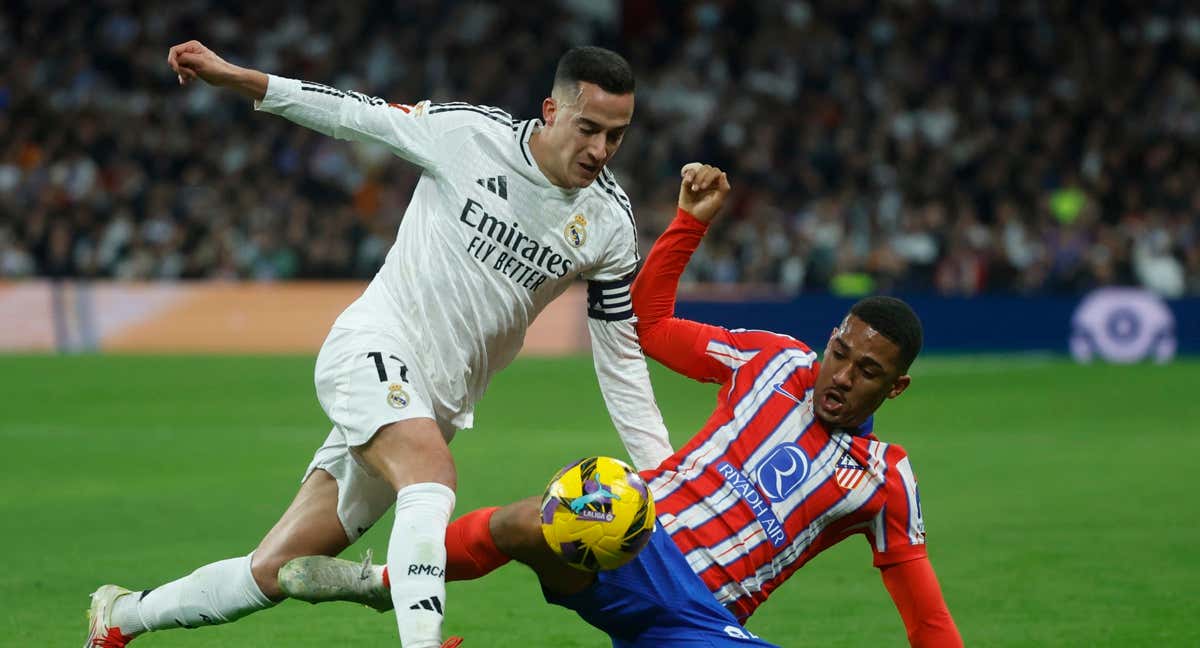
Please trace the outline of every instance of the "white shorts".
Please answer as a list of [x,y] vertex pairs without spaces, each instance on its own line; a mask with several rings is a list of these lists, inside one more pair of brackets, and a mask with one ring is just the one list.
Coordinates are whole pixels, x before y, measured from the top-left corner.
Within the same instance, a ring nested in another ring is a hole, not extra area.
[[318,354],[315,371],[316,392],[321,406],[333,423],[333,428],[306,470],[302,481],[316,469],[323,469],[334,477],[338,485],[337,512],[350,541],[354,542],[382,516],[395,501],[395,492],[387,482],[358,461],[354,449],[367,443],[380,428],[394,422],[418,418],[432,419],[437,423],[448,443],[456,432],[444,418],[435,415],[424,374],[405,340],[385,331],[334,327]]

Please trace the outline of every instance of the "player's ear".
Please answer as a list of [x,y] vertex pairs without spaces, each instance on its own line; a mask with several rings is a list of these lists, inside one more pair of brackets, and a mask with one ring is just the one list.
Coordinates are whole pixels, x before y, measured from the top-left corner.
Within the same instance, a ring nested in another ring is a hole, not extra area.
[[548,97],[544,99],[542,107],[542,115],[544,123],[548,127],[553,126],[557,115],[558,107],[556,100],[552,97]]
[[888,393],[886,398],[891,399],[897,397],[907,389],[911,382],[911,377],[907,373],[897,378]]

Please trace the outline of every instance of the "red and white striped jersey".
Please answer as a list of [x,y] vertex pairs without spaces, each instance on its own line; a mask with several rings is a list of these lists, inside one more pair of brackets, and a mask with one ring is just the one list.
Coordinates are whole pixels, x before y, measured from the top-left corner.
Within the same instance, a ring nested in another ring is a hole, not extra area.
[[859,430],[830,429],[813,415],[812,387],[819,367],[814,351],[790,337],[759,331],[731,330],[675,319],[663,324],[691,329],[684,337],[694,341],[694,354],[689,361],[676,355],[675,368],[698,380],[722,382],[716,410],[693,440],[655,469],[642,472],[655,496],[658,518],[695,571],[720,601],[741,619],[748,617],[783,581],[815,555],[851,535],[861,533],[869,539],[877,567],[925,556],[924,529],[916,483],[906,453],[899,446],[881,442],[870,432],[870,422]]
[[963,646],[926,555],[924,529],[916,483],[907,456],[899,446],[882,443],[873,434],[871,420],[856,430],[831,429],[814,416],[812,390],[820,367],[809,347],[787,336],[761,331],[731,330],[678,318],[674,314],[678,279],[708,227],[682,209],[654,245],[631,291],[640,339],[646,354],[677,372],[697,380],[722,384],[716,409],[698,435],[655,469],[642,472],[654,493],[659,521],[714,596],[740,619],[746,619],[789,576],[817,554],[852,534],[864,534],[913,645]]

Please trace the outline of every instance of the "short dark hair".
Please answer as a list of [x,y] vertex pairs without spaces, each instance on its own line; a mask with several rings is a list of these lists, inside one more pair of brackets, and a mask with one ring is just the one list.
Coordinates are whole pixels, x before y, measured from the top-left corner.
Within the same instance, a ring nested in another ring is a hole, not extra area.
[[620,95],[632,93],[635,87],[633,71],[628,61],[618,53],[596,46],[580,46],[568,50],[560,59],[555,73],[554,89],[570,85],[577,87],[581,81],[595,84],[608,93]]
[[856,317],[897,345],[900,351],[900,373],[905,375],[923,346],[923,331],[921,322],[910,306],[900,299],[884,296],[872,296],[858,301],[850,310],[850,314]]

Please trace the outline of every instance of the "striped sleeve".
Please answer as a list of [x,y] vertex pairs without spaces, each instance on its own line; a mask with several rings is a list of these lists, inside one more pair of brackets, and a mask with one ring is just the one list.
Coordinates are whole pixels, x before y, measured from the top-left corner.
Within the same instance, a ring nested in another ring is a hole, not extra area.
[[[582,277],[595,286],[597,291],[612,291],[609,296],[616,297],[620,301],[627,301],[629,284],[640,263],[636,224],[630,202],[609,171],[605,168],[588,190],[599,196],[605,211],[602,217],[610,233],[597,264],[583,273]],[[616,294],[619,289],[623,294]]]
[[638,335],[646,354],[675,371],[699,381],[721,383],[729,381],[734,372],[764,348],[786,346],[809,350],[802,343],[788,336],[765,331],[738,329],[731,330],[674,316],[679,276],[704,235],[707,226],[681,210],[667,229],[654,244],[632,288],[633,309],[637,316]]
[[875,567],[882,567],[926,556],[925,539],[925,527],[917,484],[908,456],[897,446],[889,444],[887,454],[895,453],[896,458],[889,466],[885,478],[886,500],[883,508],[873,521],[868,532],[874,554]]
[[383,99],[351,91],[345,91],[317,83],[271,75],[265,97],[254,105],[256,109],[274,114],[337,139],[382,144],[395,154],[429,171],[434,171],[458,149],[447,137],[453,132],[462,131],[464,127],[501,128],[508,132],[516,131],[517,123],[507,113],[495,108],[465,104],[434,104],[427,101],[414,104],[390,103]]

